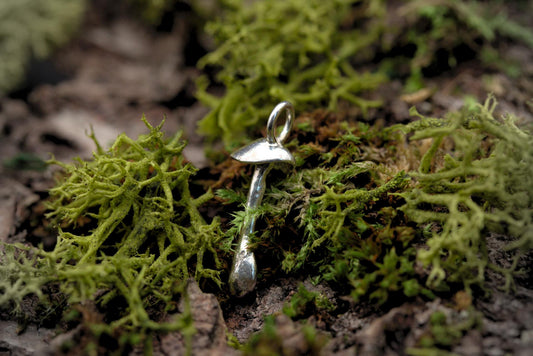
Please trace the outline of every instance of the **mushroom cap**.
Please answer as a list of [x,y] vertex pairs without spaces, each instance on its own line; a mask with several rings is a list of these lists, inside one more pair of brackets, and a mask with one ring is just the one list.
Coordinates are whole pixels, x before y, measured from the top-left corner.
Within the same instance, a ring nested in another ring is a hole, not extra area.
[[262,164],[284,162],[295,164],[294,158],[289,151],[278,143],[270,143],[265,139],[261,139],[251,143],[248,145],[239,149],[230,155],[231,157],[243,163],[249,163]]

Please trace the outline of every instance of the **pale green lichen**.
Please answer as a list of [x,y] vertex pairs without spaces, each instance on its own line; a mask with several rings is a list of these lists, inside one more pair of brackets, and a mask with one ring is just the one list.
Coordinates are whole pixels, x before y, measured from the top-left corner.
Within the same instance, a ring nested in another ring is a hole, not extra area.
[[22,313],[21,307],[24,297],[30,295],[34,295],[40,298],[43,298],[42,286],[54,278],[47,273],[50,269],[41,268],[41,260],[27,252],[30,249],[18,248],[12,245],[2,244],[0,248],[0,307],[4,308],[11,303],[13,304],[15,313]]
[[[515,126],[513,116],[505,116],[501,122],[494,118],[496,101],[491,97],[483,105],[449,114],[436,125],[414,112],[421,120],[403,127],[404,132],[413,132],[412,140],[433,139],[432,145],[422,158],[419,172],[412,175],[417,181],[415,188],[403,194],[407,204],[401,209],[413,220],[420,224],[433,224],[431,236],[427,241],[427,249],[418,250],[418,259],[431,269],[427,284],[436,288],[448,282],[463,283],[468,290],[474,284],[483,285],[487,267],[504,275],[506,280],[504,289],[509,290],[521,256],[533,248],[533,185],[529,184],[533,172],[533,136]],[[511,237],[505,248],[513,256],[511,265],[506,267],[488,262],[486,237],[492,233],[500,233]],[[420,123],[427,127],[419,130]]]
[[197,209],[213,195],[209,192],[197,198],[192,197],[189,188],[189,180],[196,170],[190,163],[185,163],[182,154],[185,143],[177,133],[171,140],[164,139],[159,127],[152,127],[145,121],[150,133],[133,140],[121,134],[108,151],[104,151],[95,139],[98,148],[91,162],[79,160],[74,164],[50,161],[63,167],[64,176],[50,192],[52,199],[48,206],[51,211],[48,215],[60,225],[57,243],[53,251],[48,252],[33,248],[5,245],[0,266],[2,296],[0,305],[4,307],[11,301],[17,306],[25,296],[31,294],[42,296],[41,289],[48,284],[58,285],[71,304],[91,300],[101,307],[118,302],[125,305],[124,311],[105,324],[93,325],[92,330],[110,332],[118,328],[129,330],[134,334],[140,332],[186,329],[191,317],[185,314],[171,322],[161,323],[154,319],[149,310],[159,304],[162,312],[170,312],[176,308],[175,300],[182,295],[185,282],[192,274],[198,281],[209,280],[221,286],[220,274],[222,264],[218,257],[222,236],[217,218],[208,225]]
[[53,50],[70,39],[79,25],[85,5],[85,0],[2,0],[0,4],[0,60],[0,95],[16,88],[24,78],[27,67],[31,59],[42,59],[50,55]]

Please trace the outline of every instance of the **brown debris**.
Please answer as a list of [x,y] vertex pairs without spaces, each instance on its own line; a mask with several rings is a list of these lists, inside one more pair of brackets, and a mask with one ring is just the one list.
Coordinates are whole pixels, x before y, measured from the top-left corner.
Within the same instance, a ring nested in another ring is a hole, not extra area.
[[4,321],[0,320],[0,355],[26,356],[39,354],[42,355],[44,354],[37,351],[45,348],[48,342],[54,334],[53,329],[39,328],[33,325],[28,326],[24,332],[19,332],[20,327],[16,321]]
[[0,242],[15,242],[9,240],[15,233],[20,226],[29,216],[29,207],[41,198],[31,190],[20,183],[14,180],[0,176]]
[[[193,324],[196,331],[192,338],[192,344],[191,351],[193,355],[218,356],[239,354],[238,352],[227,345],[227,339],[226,334],[227,330],[219,303],[216,297],[212,294],[203,293],[196,282],[191,279],[188,282],[187,292],[186,292],[192,311]],[[158,336],[154,343],[154,355],[182,355],[186,354],[187,350],[186,340],[180,332],[172,332],[167,334]],[[179,306],[182,312],[185,308],[183,303]],[[142,350],[138,350],[132,354],[142,354]]]

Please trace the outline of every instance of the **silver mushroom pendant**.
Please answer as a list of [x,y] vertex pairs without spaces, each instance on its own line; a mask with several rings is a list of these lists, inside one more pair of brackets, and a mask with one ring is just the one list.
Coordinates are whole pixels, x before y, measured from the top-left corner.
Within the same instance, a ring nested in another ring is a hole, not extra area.
[[[291,130],[294,118],[294,108],[290,102],[281,102],[272,110],[267,123],[267,133],[266,138],[257,140],[233,153],[231,157],[241,162],[256,164],[255,170],[252,179],[245,208],[245,218],[243,227],[240,233],[229,279],[230,290],[233,295],[243,296],[254,289],[257,277],[257,267],[254,254],[250,249],[250,240],[255,228],[256,218],[252,212],[260,206],[265,190],[266,176],[275,163],[295,163],[293,156],[283,145]],[[282,113],[285,113],[285,123],[279,135],[275,135],[276,125]]]

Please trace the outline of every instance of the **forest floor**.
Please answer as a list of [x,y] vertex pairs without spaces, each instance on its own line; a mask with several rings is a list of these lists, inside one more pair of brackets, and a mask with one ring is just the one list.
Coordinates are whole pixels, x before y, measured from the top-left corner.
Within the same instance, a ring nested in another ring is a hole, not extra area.
[[[53,247],[56,237],[48,230],[42,204],[54,182],[54,169],[43,167],[37,157],[45,161],[52,153],[58,160],[67,162],[78,156],[89,160],[95,147],[87,135],[91,127],[102,144],[110,143],[121,131],[134,138],[147,129],[140,119],[143,113],[153,125],[167,117],[163,130],[170,133],[182,128],[189,143],[184,155],[196,166],[208,170],[202,139],[196,132],[196,122],[208,112],[194,97],[194,80],[200,72],[193,65],[205,51],[206,41],[195,31],[187,9],[176,13],[174,19],[168,19],[155,31],[117,8],[89,12],[79,36],[47,61],[33,64],[26,87],[12,95],[0,98],[0,171],[0,241],[41,244],[48,249]],[[322,292],[337,305],[333,313],[322,311],[309,313],[304,322],[315,327],[325,338],[320,352],[327,354],[354,354],[383,355],[404,354],[407,350],[416,355],[415,345],[422,335],[429,333],[433,312],[440,311],[456,320],[475,319],[476,326],[460,332],[459,339],[448,348],[450,352],[465,355],[530,355],[533,349],[533,285],[531,278],[532,254],[520,262],[528,273],[516,279],[516,288],[510,295],[500,291],[501,279],[495,275],[487,275],[488,294],[471,299],[460,293],[433,300],[391,301],[379,307],[366,302],[354,303],[322,284],[315,286],[308,280],[282,276],[274,280],[262,281],[251,295],[241,299],[221,300],[203,292],[191,281],[189,290],[197,334],[193,342],[193,354],[216,354],[239,353],[226,345],[226,330],[242,343],[261,329],[266,315],[276,315],[275,323],[287,354],[308,354],[316,351],[301,332],[303,320],[294,321],[279,312],[302,283],[310,290]],[[402,96],[401,83],[388,83],[375,93],[384,99],[384,106],[368,115],[370,121],[382,120],[387,125],[410,120],[409,107],[415,104],[421,113],[437,117],[462,106],[466,94],[482,102],[492,92],[499,102],[498,111],[515,114],[525,124],[533,124],[533,108],[529,103],[533,95],[533,50],[524,46],[510,43],[506,49],[520,65],[523,75],[515,80],[495,70],[488,72],[473,59],[426,81],[429,89],[410,96]],[[0,320],[0,355],[21,355],[41,352],[60,353],[59,347],[66,339],[79,337],[79,328],[65,333],[52,319],[40,324],[29,323],[21,330],[16,321]],[[156,354],[176,354],[183,350],[183,338],[172,333],[155,340]],[[500,249],[505,236],[487,236],[490,258],[501,261],[507,255]],[[477,315],[468,315],[467,309],[473,302]],[[143,353],[135,348],[131,353]]]

